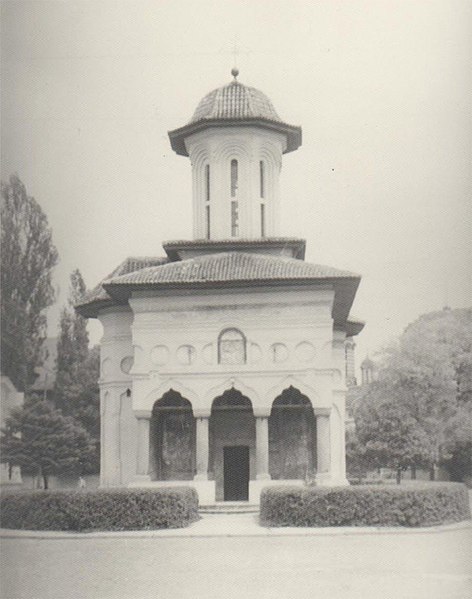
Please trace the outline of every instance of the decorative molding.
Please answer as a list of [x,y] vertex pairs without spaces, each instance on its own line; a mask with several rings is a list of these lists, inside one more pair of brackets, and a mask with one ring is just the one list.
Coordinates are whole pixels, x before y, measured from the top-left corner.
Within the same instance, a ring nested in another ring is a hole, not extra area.
[[255,417],[258,418],[267,418],[270,416],[272,407],[271,405],[269,406],[253,406],[253,412]]
[[313,406],[320,397],[314,388],[308,385],[298,378],[292,375],[289,375],[267,391],[265,395],[265,401],[264,403],[272,405],[273,402],[283,391],[291,386],[297,389],[310,400]]
[[259,395],[255,389],[248,386],[239,379],[240,378],[232,377],[228,378],[216,385],[210,388],[205,394],[205,404],[211,405],[216,398],[221,396],[226,390],[233,388],[239,391],[250,400],[253,405],[259,403]]
[[149,393],[143,402],[148,405],[150,404],[153,406],[155,402],[162,398],[164,394],[172,390],[173,390],[179,393],[193,405],[198,405],[199,401],[198,395],[192,390],[185,386],[176,379],[175,378],[171,378],[164,381],[156,388]]
[[168,346],[161,344],[163,345],[156,345],[151,349],[150,354],[150,358],[152,363],[157,366],[161,366],[166,364],[169,360],[170,356],[170,352]]
[[315,406],[314,411],[315,416],[324,416],[329,417],[331,413],[331,407],[316,407]]
[[209,418],[211,415],[211,407],[209,408],[192,408],[193,414],[195,418]]
[[138,419],[147,419],[147,420],[151,419],[152,415],[152,411],[150,410],[133,410],[133,412],[134,416]]

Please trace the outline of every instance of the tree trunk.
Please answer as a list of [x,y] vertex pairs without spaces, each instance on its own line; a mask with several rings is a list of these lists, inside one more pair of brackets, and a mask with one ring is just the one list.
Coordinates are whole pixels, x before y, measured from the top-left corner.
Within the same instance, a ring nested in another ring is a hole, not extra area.
[[48,475],[44,475],[43,473],[43,477],[44,489],[47,490],[48,490]]
[[416,467],[416,465],[412,465],[411,468],[411,480],[416,480],[417,476]]
[[429,475],[429,480],[431,481],[435,481],[435,466],[433,463],[430,468]]
[[401,483],[402,475],[402,470],[401,468],[397,468],[396,473],[396,483],[399,484]]
[[38,467],[37,478],[37,488],[40,489],[41,489],[41,482],[43,477],[42,474],[42,467],[40,466]]

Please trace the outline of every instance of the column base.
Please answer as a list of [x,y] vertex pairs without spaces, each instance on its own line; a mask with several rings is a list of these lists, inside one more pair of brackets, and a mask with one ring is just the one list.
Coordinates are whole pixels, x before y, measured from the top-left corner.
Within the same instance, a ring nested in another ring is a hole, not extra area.
[[216,502],[216,488],[215,481],[206,479],[200,480],[195,479],[189,482],[189,486],[193,486],[197,492],[199,501],[199,506],[212,505]]
[[317,473],[315,477],[315,484],[318,486],[348,486],[349,483],[346,477],[333,476],[328,472],[324,473]]
[[196,474],[193,479],[195,481],[208,481],[208,474],[206,473],[202,473],[200,474]]
[[130,487],[137,487],[146,486],[151,482],[151,478],[150,475],[135,475],[128,485]]
[[266,487],[285,486],[303,486],[303,481],[298,479],[290,480],[285,479],[269,480],[249,480],[249,503],[253,505],[260,505],[260,496],[262,489]]
[[256,480],[262,480],[264,481],[271,480],[271,478],[270,474],[266,473],[256,474]]

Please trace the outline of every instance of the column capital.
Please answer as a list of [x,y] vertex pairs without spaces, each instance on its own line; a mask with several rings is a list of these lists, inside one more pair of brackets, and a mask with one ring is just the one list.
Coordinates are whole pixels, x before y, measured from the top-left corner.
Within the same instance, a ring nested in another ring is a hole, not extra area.
[[133,412],[136,418],[139,419],[146,419],[150,420],[152,416],[152,411],[148,410],[134,410]]
[[259,418],[269,417],[271,413],[271,406],[266,407],[254,406],[253,409],[254,417]]
[[331,411],[331,407],[320,407],[318,408],[314,408],[314,412],[315,416],[330,416]]
[[211,408],[196,408],[198,409],[193,408],[193,414],[195,418],[209,418],[211,415]]

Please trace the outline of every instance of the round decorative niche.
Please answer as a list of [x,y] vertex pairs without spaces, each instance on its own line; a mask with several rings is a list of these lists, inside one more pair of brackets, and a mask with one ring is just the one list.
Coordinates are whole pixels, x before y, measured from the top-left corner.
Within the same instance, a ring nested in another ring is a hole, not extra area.
[[112,368],[112,363],[110,358],[107,358],[102,361],[101,366],[101,373],[102,377],[106,377],[111,374]]
[[214,361],[214,345],[210,343],[204,346],[202,351],[202,355],[203,361],[207,364],[212,364]]
[[300,362],[305,363],[311,362],[314,359],[316,351],[314,345],[309,342],[303,342],[299,344],[295,349],[295,353],[296,357]]
[[183,365],[188,365],[192,364],[195,360],[196,355],[196,351],[194,347],[190,345],[181,345],[177,350],[176,356],[179,363]]
[[169,359],[169,350],[166,346],[162,345],[157,345],[151,350],[150,355],[152,363],[159,366],[163,365],[167,363]]
[[280,363],[284,362],[288,359],[289,353],[288,349],[286,345],[281,343],[276,343],[271,346],[270,351],[270,358],[272,362],[276,363]]
[[134,359],[133,356],[127,356],[121,360],[120,367],[121,371],[125,374],[129,374],[130,371],[134,363]]

